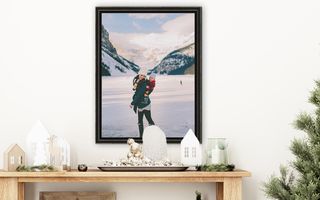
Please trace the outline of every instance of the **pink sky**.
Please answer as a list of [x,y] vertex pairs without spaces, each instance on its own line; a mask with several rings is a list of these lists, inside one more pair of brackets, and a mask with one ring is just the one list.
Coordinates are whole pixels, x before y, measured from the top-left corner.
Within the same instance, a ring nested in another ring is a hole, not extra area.
[[[192,43],[194,42],[194,14],[184,14],[179,16],[160,25],[163,32],[147,33],[126,33],[110,32],[110,39],[112,43],[117,49],[118,53],[129,60],[134,62],[141,67],[152,68],[161,61],[162,58],[172,51]],[[131,14],[131,17],[148,20],[148,17],[157,18],[161,19],[165,14],[159,14],[152,16],[148,14]],[[132,24],[135,26],[139,26],[139,24]]]

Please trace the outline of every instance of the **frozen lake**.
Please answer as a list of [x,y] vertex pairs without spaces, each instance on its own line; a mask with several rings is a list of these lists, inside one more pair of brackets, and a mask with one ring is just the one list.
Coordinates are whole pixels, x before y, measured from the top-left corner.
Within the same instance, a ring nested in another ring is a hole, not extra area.
[[[190,128],[194,130],[195,109],[194,104],[194,75],[176,75],[172,76],[156,76],[156,87],[150,96],[151,102],[151,112],[153,120],[167,135],[167,137],[183,137],[188,130]],[[138,124],[138,116],[133,110],[129,108],[134,92],[132,89],[132,81],[133,77],[123,76],[116,76],[114,77],[102,77],[102,137],[139,137]],[[148,125],[147,121],[144,117],[144,126]]]

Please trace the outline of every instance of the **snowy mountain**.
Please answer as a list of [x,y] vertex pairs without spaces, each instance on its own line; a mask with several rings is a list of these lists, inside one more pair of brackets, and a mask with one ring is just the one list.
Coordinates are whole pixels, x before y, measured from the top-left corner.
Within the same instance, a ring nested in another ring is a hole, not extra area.
[[[187,46],[193,43],[195,38],[194,32],[193,32],[188,35],[184,35],[171,44],[171,43],[164,46],[162,45],[157,45],[158,41],[157,43],[156,41],[154,45],[149,45],[148,48],[143,49],[143,51],[140,56],[139,56],[134,60],[140,60],[138,59],[142,57],[147,61],[144,63],[148,63],[145,65],[149,67],[151,66],[155,66],[159,64],[165,56],[169,53],[173,51]],[[139,45],[141,43],[137,43],[136,46],[137,44]]]
[[159,74],[172,75],[194,74],[195,58],[195,44],[193,43],[184,47],[171,52],[161,60],[161,62],[152,69],[151,72]]
[[101,63],[102,67],[101,72],[102,76],[116,76],[131,75],[135,75],[140,69],[140,67],[134,63],[126,59],[118,54],[116,49],[112,44],[109,39],[109,34],[102,24],[101,31],[102,29],[101,36],[101,51],[102,49],[101,56]]

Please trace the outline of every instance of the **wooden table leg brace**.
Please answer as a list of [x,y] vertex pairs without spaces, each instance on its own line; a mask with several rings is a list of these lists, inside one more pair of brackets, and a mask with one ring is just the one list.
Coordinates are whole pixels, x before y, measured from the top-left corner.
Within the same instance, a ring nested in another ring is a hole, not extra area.
[[25,194],[25,189],[24,188],[25,184],[23,183],[19,183],[18,187],[19,191],[18,196],[19,194],[18,199],[19,200],[24,200]]
[[242,179],[240,178],[224,178],[224,182],[220,182],[216,183],[216,200],[242,200]]

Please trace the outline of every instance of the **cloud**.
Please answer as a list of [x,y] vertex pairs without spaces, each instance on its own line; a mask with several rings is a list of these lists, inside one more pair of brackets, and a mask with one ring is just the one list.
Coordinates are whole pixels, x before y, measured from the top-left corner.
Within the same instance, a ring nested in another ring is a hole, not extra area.
[[166,17],[167,15],[168,14],[158,13],[149,13],[133,14],[132,13],[127,15],[131,16],[129,17],[140,19],[148,19],[159,18],[161,19]]
[[194,27],[195,23],[194,14],[184,14],[172,20],[168,21],[162,25],[162,29],[167,32],[174,32],[183,34],[184,33],[189,33],[193,31],[194,31],[195,25]]
[[158,33],[122,33],[110,32],[110,39],[113,44],[117,49],[118,53],[128,59],[134,62],[140,66],[149,68],[153,67],[161,61],[166,55],[172,51],[185,46],[189,44],[194,43],[194,14],[184,14],[172,20],[165,22],[161,27],[163,30],[163,32]]
[[137,22],[133,21],[132,23],[134,27],[138,30],[142,30],[142,28]]

